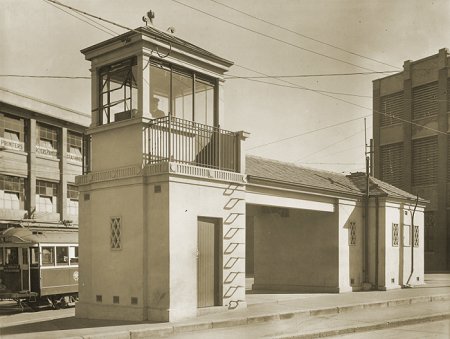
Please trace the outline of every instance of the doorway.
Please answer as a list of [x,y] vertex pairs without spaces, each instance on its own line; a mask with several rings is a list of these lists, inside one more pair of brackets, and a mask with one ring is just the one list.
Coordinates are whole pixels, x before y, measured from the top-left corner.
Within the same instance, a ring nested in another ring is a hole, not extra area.
[[221,300],[220,296],[221,286],[220,282],[221,280],[221,259],[220,252],[222,247],[221,226],[220,220],[212,218],[198,218],[198,236],[197,279],[197,302],[198,308],[217,306],[221,304]]

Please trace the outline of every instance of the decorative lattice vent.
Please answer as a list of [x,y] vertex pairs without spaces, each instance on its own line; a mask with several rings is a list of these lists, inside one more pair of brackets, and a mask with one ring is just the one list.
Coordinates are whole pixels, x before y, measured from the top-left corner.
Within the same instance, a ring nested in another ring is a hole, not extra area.
[[111,217],[111,248],[114,249],[121,249],[121,218],[119,217]]
[[392,224],[392,246],[399,246],[399,225],[397,224]]

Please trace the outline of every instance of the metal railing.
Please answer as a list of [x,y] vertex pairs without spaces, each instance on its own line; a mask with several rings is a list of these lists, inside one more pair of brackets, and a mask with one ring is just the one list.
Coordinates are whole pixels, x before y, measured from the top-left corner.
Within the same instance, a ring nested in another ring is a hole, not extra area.
[[147,128],[148,154],[146,155],[147,163],[152,164],[168,161],[228,171],[239,172],[238,163],[238,137],[236,133],[220,129],[219,127],[214,127],[170,116],[166,117],[155,119],[149,123]]

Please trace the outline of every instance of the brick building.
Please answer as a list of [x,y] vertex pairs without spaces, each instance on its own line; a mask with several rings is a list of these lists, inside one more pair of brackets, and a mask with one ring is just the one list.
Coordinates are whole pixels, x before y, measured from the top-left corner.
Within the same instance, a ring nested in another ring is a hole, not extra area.
[[90,121],[90,115],[78,112],[52,104],[0,87],[0,230],[16,225],[25,220],[31,222],[48,224],[63,223],[76,225],[78,221],[78,193],[75,185],[75,176],[82,173],[83,160],[82,153],[82,134]]
[[450,56],[447,49],[441,49],[437,54],[415,61],[404,61],[403,71],[384,78],[373,81],[373,102],[374,176],[430,201],[425,214],[425,270],[430,271],[441,271],[450,269],[450,223],[448,211],[450,207],[450,196],[449,187],[450,175],[448,138],[450,103],[450,74],[449,64]]

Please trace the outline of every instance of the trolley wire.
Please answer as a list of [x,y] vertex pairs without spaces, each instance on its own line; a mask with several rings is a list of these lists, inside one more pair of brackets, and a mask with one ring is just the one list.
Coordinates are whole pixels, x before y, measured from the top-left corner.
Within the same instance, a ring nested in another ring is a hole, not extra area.
[[350,51],[346,49],[340,47],[320,40],[306,35],[277,24],[261,18],[243,11],[223,3],[219,1],[213,0],[208,0],[210,1],[230,9],[237,12],[254,19],[265,23],[296,35],[313,41],[336,49],[347,53],[353,55],[372,61],[388,66],[392,67],[396,69],[401,69],[398,67],[373,58],[368,57],[358,53]]
[[321,56],[325,58],[329,59],[343,63],[362,69],[370,71],[374,71],[374,70],[366,67],[360,66],[356,64],[342,60],[310,49],[306,48],[300,46],[282,39],[277,38],[272,36],[258,31],[219,17],[197,8],[177,0],[170,0],[181,5],[189,8],[193,10],[204,14],[231,25],[235,26],[253,33],[270,39],[290,46],[307,52]]

